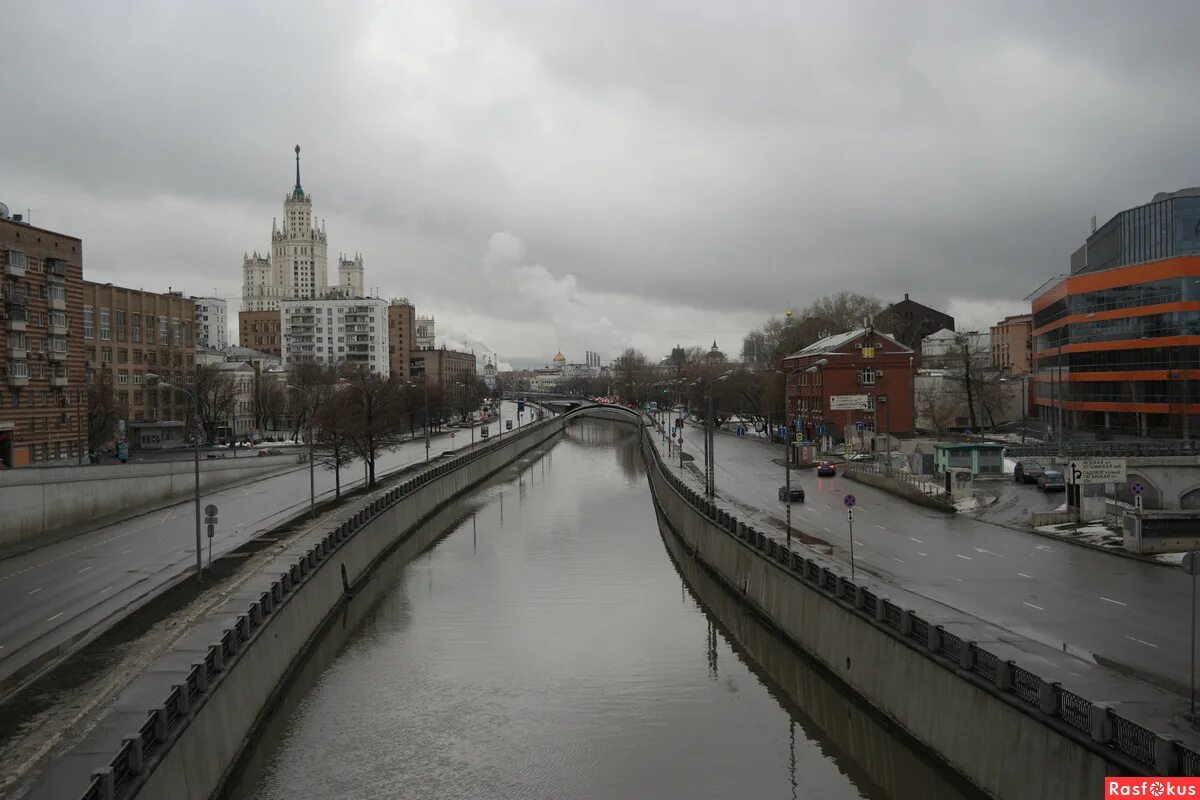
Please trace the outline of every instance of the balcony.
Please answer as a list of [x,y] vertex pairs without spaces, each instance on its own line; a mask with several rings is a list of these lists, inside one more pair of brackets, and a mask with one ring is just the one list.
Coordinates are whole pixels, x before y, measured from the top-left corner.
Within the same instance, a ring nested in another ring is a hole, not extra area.
[[45,353],[47,360],[58,362],[64,362],[67,358],[67,351],[49,351]]
[[24,306],[10,306],[7,311],[6,320],[6,330],[14,332],[25,331],[27,323],[28,315]]
[[12,277],[25,277],[27,266],[27,258],[25,254],[18,251],[9,249],[4,252],[4,275]]
[[67,264],[63,259],[49,258],[44,260],[45,271],[51,280],[61,283],[66,279],[68,270]]
[[23,361],[10,360],[7,365],[7,382],[10,387],[23,387],[28,385],[29,377],[29,372],[27,363]]
[[60,324],[48,323],[48,333],[51,335],[67,336],[69,332],[69,326],[65,324],[58,325]]
[[49,376],[49,383],[51,387],[64,388],[69,385],[69,380],[66,374],[59,375],[53,374]]
[[[16,338],[9,338],[7,345],[7,356],[11,359],[26,359],[28,355],[27,345],[22,341],[18,344]],[[22,340],[25,338],[21,337]]]
[[47,301],[49,310],[66,311],[66,302],[65,293],[58,295],[60,294],[51,293]]

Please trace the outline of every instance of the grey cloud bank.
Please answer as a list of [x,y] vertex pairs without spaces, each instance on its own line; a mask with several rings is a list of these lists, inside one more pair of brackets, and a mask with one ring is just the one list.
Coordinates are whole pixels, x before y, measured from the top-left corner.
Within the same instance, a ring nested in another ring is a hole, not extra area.
[[267,248],[269,225],[291,183],[290,147],[304,145],[305,186],[328,225],[331,251],[363,251],[369,286],[410,297],[451,336],[518,359],[599,350],[610,356],[631,343],[659,356],[673,344],[718,341],[728,350],[762,317],[839,289],[870,291],[889,301],[905,293],[986,324],[1021,307],[1021,297],[1065,266],[1093,213],[1100,217],[1200,179],[1200,153],[1191,142],[1200,111],[1189,99],[1200,59],[1192,40],[1200,15],[1195,4],[1012,4],[567,3],[547,2],[257,4],[230,10],[199,3],[26,4],[6,10],[3,51],[6,147],[0,150],[0,200],[34,210],[34,223],[83,236],[89,277],[146,287],[239,296],[241,252]]

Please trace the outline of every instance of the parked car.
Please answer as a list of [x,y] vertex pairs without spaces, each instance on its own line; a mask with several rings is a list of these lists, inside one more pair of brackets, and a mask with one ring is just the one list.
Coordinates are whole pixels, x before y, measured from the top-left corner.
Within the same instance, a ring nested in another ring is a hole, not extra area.
[[789,498],[789,491],[787,487],[781,486],[778,490],[778,496],[780,501],[785,502],[804,502],[805,498],[805,492],[803,488],[794,486],[790,488],[790,501]]
[[1015,465],[1013,474],[1015,481],[1023,484],[1027,483],[1036,482],[1042,474],[1044,470],[1043,466],[1039,463],[1034,461],[1020,461]]
[[1040,490],[1044,492],[1057,491],[1065,491],[1065,481],[1062,473],[1052,470],[1043,470],[1037,479],[1037,485]]
[[271,447],[269,448],[263,448],[258,451],[258,456],[269,456],[282,455],[283,451],[278,448]]
[[860,462],[873,461],[875,457],[873,453],[867,452],[859,452],[850,457],[849,461],[854,462]]
[[834,464],[826,459],[817,463],[816,473],[818,477],[832,477],[836,475],[836,468]]

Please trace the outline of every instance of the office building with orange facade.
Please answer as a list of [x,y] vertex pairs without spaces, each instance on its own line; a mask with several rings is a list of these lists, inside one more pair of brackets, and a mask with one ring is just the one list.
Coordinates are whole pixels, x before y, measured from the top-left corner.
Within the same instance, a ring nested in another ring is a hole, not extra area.
[[1084,245],[1071,256],[1071,273],[1036,294],[1032,301],[1037,414],[1050,431],[1071,430],[1156,437],[1189,438],[1200,420],[1200,259],[1200,187],[1172,193],[1159,193],[1150,203],[1121,212],[1089,236]]

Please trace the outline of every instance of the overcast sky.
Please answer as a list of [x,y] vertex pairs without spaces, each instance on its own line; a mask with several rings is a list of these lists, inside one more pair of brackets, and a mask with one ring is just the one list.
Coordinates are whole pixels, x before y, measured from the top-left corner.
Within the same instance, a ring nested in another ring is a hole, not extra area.
[[609,358],[631,344],[660,357],[674,344],[711,343],[735,353],[747,328],[818,295],[849,288],[897,301],[904,293],[960,317],[960,327],[985,325],[1026,307],[1021,298],[1066,267],[1093,214],[1103,220],[1160,192],[1200,183],[1200,150],[1197,146],[1200,3],[1026,2],[767,2],[510,0],[352,3],[106,2],[11,3],[2,11],[0,198],[17,212],[30,207],[34,224],[83,237],[85,276],[136,287],[240,298],[242,253],[268,250],[270,226],[293,182],[293,146],[302,145],[303,184],[328,229],[331,274],[339,251],[364,253],[367,283],[385,297],[403,295],[438,319],[439,335],[515,361],[547,360],[559,347],[574,361],[590,348]]

